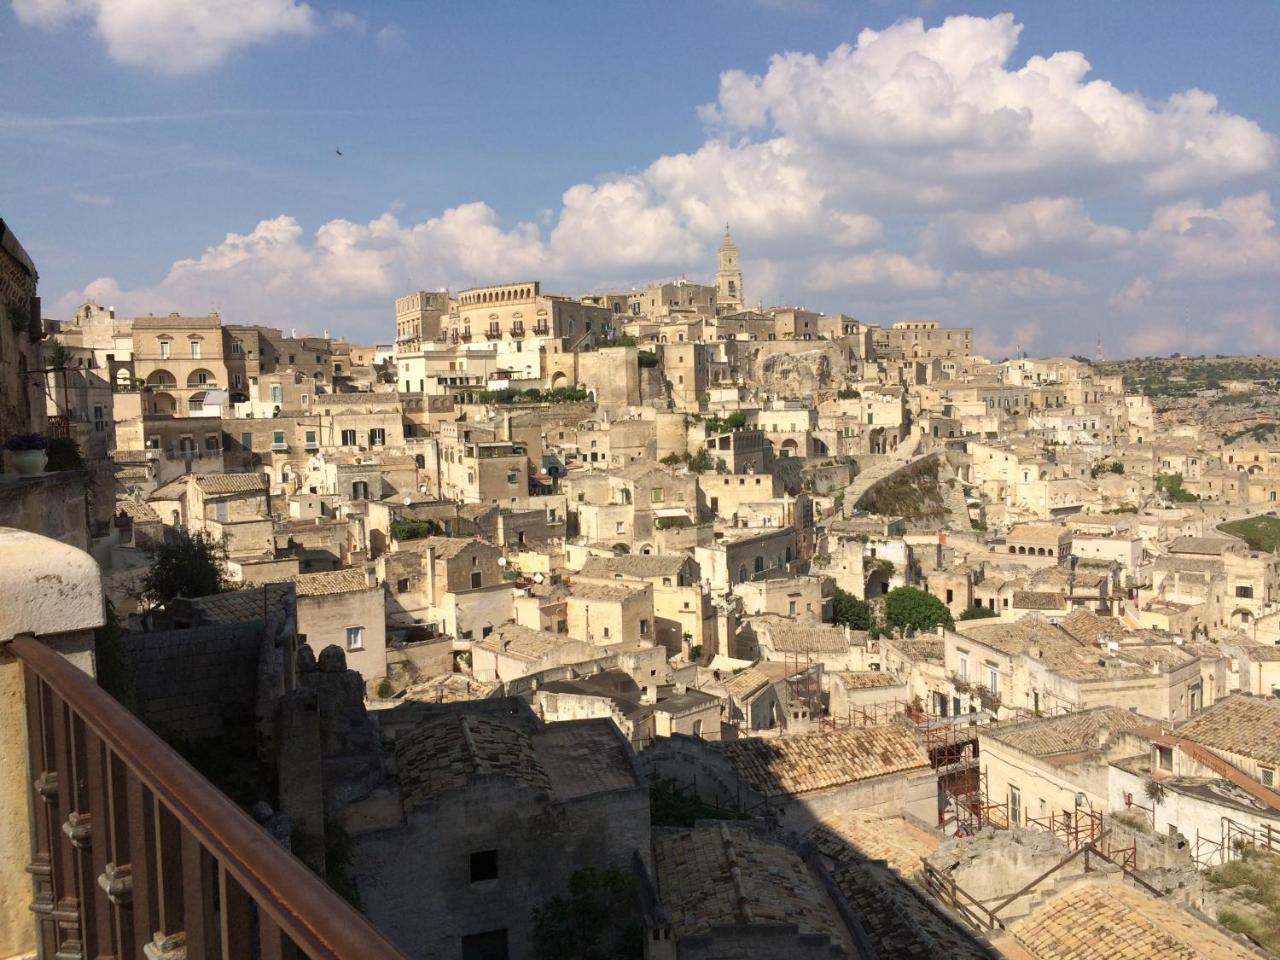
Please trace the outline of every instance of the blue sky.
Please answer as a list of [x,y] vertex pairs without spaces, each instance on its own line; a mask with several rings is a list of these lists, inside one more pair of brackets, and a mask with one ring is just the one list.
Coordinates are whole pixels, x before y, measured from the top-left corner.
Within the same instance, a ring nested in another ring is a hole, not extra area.
[[722,222],[734,222],[750,299],[843,311],[874,322],[923,317],[974,325],[987,352],[1091,352],[1099,335],[1108,354],[1280,350],[1280,242],[1275,217],[1279,5],[1081,2],[1025,4],[711,0],[645,4],[349,2],[151,0],[14,0],[0,8],[0,76],[9,110],[0,113],[1,212],[39,264],[47,315],[64,316],[87,295],[127,313],[220,309],[226,320],[339,332],[365,342],[390,336],[392,298],[408,289],[536,277],[565,292],[627,286],[664,276],[709,274]]

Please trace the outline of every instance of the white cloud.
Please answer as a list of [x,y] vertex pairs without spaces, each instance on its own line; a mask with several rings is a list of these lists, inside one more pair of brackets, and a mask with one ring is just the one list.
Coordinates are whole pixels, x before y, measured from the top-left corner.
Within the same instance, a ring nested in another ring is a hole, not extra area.
[[375,40],[382,49],[388,51],[402,49],[406,44],[406,35],[403,28],[395,24],[387,24],[378,30],[375,35]]
[[310,6],[298,0],[218,0],[217,4],[198,0],[13,0],[14,13],[21,24],[54,30],[76,20],[89,19],[113,60],[173,74],[189,74],[214,66],[236,49],[293,35],[308,35],[316,29],[316,15]]
[[845,289],[864,287],[874,287],[910,291],[924,291],[939,289],[946,280],[943,272],[934,267],[921,263],[901,254],[880,250],[847,258],[819,260],[810,275],[810,284],[820,290]]
[[[558,205],[514,226],[483,202],[458,205],[419,223],[403,223],[395,208],[365,223],[336,218],[309,231],[285,213],[228,236],[198,257],[177,262],[155,285],[127,290],[107,277],[94,282],[126,311],[198,310],[215,301],[238,318],[282,325],[363,323],[365,337],[384,333],[389,299],[407,289],[538,277],[567,292],[684,273],[710,275],[723,224],[730,221],[744,259],[749,298],[808,303],[885,322],[923,314],[992,331],[987,342],[1001,347],[1030,338],[1059,337],[1071,353],[1091,344],[1110,307],[1129,325],[1115,337],[1136,336],[1186,279],[1280,273],[1280,243],[1268,194],[1229,197],[1213,207],[1184,195],[1275,171],[1277,140],[1252,121],[1223,111],[1212,96],[1194,89],[1156,102],[1092,77],[1084,55],[1068,51],[1014,61],[1020,26],[1005,15],[991,18],[954,17],[929,30],[917,19],[863,34],[825,56],[781,53],[758,75],[733,70],[722,75],[717,102],[701,110],[709,128],[704,143],[691,151],[659,156],[645,167],[565,188]],[[131,6],[122,0],[14,0],[26,22],[48,26]],[[297,0],[233,0],[236,4],[289,13],[295,34],[314,30],[319,16]],[[366,31],[384,45],[404,42],[399,27],[374,28],[352,15],[326,13],[327,28]],[[1150,226],[1135,233],[1099,212],[1117,195],[1135,222],[1134,203],[1151,212]],[[1221,291],[1203,316],[1242,305],[1233,291]],[[151,6],[171,11],[177,0],[159,0]]]
[[1131,239],[1129,231],[1119,227],[1100,225],[1092,220],[1080,199],[1075,197],[1038,197],[1022,203],[1010,203],[988,212],[955,212],[938,217],[924,231],[921,242],[934,255],[970,255],[978,260],[1007,262],[1052,257],[1056,259],[1084,259],[1111,254],[1127,245]]
[[348,11],[336,11],[330,14],[330,25],[337,30],[345,30],[362,36],[366,34],[368,29],[368,24],[365,19]]
[[1110,305],[1123,310],[1131,310],[1150,300],[1155,291],[1154,284],[1148,277],[1141,275],[1134,278],[1131,283],[1113,293],[1109,299]]
[[1209,207],[1194,199],[1156,208],[1149,228],[1140,235],[1141,243],[1167,259],[1166,276],[1181,279],[1196,278],[1205,279],[1280,273],[1280,237],[1270,196],[1265,191],[1245,196],[1227,197],[1216,207]]
[[82,205],[98,207],[108,207],[114,204],[114,197],[108,194],[101,194],[73,192],[69,195],[71,200]]
[[731,132],[783,137],[809,158],[831,183],[857,195],[884,193],[901,204],[929,207],[981,195],[1060,192],[1086,181],[1123,180],[1135,176],[1148,191],[1183,191],[1269,170],[1276,161],[1277,141],[1251,121],[1222,111],[1213,96],[1193,89],[1156,104],[1101,80],[1086,80],[1091,66],[1081,53],[1070,51],[1031,57],[1021,66],[1009,64],[1022,27],[1007,13],[989,19],[956,16],[929,30],[919,19],[904,21],[882,31],[863,30],[855,45],[842,44],[825,58],[803,53],[776,54],[763,75],[731,70],[722,75],[718,103],[703,112]]

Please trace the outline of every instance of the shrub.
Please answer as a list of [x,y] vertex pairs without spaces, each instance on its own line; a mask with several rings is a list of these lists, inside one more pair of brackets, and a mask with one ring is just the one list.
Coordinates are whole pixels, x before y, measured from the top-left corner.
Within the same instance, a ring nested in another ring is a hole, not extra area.
[[960,615],[958,619],[961,621],[965,621],[990,618],[994,618],[999,615],[996,611],[980,605],[975,605],[964,610]]

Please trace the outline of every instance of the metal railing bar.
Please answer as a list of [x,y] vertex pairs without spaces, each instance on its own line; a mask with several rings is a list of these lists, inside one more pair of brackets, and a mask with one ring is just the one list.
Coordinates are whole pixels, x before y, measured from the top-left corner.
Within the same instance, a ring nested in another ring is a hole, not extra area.
[[292,942],[314,960],[362,958],[404,960],[404,954],[294,856],[269,837],[263,829],[93,681],[91,677],[56,652],[29,635],[19,635],[7,643],[10,652],[35,672],[53,693],[74,703],[78,713],[175,819],[190,832],[255,903],[272,917]]

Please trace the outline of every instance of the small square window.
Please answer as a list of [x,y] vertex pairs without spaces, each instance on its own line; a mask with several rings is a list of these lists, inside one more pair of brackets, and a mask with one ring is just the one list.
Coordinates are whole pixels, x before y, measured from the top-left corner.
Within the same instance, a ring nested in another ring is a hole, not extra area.
[[498,850],[485,850],[470,854],[470,882],[475,883],[498,879]]
[[364,628],[360,625],[346,628],[346,646],[347,650],[359,650],[363,649],[363,638]]
[[405,593],[409,591],[410,581],[408,578],[400,578],[397,582],[397,593]]

